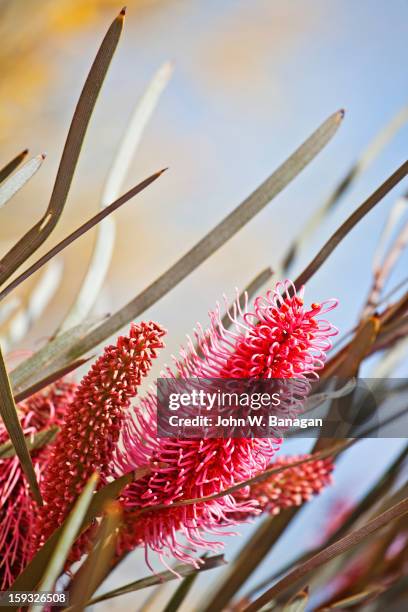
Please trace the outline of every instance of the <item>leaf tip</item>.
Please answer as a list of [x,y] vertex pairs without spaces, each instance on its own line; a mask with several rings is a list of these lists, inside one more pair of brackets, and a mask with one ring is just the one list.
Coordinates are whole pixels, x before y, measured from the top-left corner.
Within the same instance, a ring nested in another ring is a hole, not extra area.
[[339,122],[344,118],[346,112],[344,108],[340,108],[336,114],[336,117]]

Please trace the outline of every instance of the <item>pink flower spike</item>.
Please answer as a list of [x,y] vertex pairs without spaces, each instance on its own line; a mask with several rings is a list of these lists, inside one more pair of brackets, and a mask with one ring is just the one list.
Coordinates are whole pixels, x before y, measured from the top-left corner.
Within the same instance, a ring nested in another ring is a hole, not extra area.
[[[235,496],[229,495],[207,502],[172,508],[174,501],[199,498],[217,493],[266,469],[281,443],[281,439],[195,439],[157,438],[156,429],[157,397],[152,391],[126,419],[122,435],[122,445],[115,455],[113,474],[118,476],[139,466],[152,465],[152,472],[143,479],[129,485],[123,493],[122,500],[125,510],[126,529],[122,532],[119,554],[141,545],[162,555],[167,555],[185,562],[196,563],[195,554],[198,548],[210,550],[219,545],[207,541],[204,537],[205,532],[215,534],[222,533],[221,527],[234,525],[260,509],[257,499],[250,496],[239,500]],[[303,288],[298,293],[290,280],[278,285],[264,297],[256,297],[253,310],[249,310],[247,300],[242,306],[237,299],[231,310],[232,330],[223,327],[220,307],[210,314],[210,327],[205,332],[199,325],[195,332],[197,351],[190,338],[186,349],[181,349],[181,358],[175,358],[175,369],[167,368],[164,376],[171,378],[251,378],[255,380],[269,378],[300,378],[302,391],[305,397],[310,389],[310,379],[318,377],[317,372],[323,365],[331,345],[330,338],[338,332],[330,323],[319,317],[336,307],[337,300],[331,300],[305,308],[303,300]],[[137,510],[157,504],[166,504],[168,509],[145,513],[138,519]]]
[[[331,474],[334,468],[332,458],[326,458],[305,463],[295,467],[289,468],[251,486],[248,491],[239,492],[236,496],[238,502],[250,499],[257,502],[257,506],[261,511],[277,516],[283,509],[301,505],[319,493],[332,482]],[[301,456],[279,457],[268,467],[283,467],[310,457],[309,455]]]
[[[62,522],[91,475],[96,471],[100,474],[102,481],[108,474],[108,466],[118,439],[125,412],[129,407],[132,398],[136,395],[142,379],[147,375],[158,350],[164,346],[161,340],[165,332],[157,323],[143,323],[131,325],[129,335],[119,337],[116,344],[106,347],[103,353],[80,383],[72,403],[67,411],[62,428],[52,449],[47,471],[44,478],[41,489],[45,504],[39,511],[36,523],[37,546],[45,541]],[[72,556],[72,560],[79,558],[86,547],[83,539],[83,546],[78,545]]]

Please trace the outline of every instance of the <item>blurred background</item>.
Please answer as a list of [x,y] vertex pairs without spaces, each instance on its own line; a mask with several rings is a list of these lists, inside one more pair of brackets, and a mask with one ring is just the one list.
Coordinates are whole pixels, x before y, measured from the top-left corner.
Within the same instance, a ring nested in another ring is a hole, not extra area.
[[[404,0],[381,2],[342,0],[331,1],[237,0],[129,0],[125,28],[94,114],[72,188],[61,222],[41,253],[98,211],[105,179],[133,109],[153,75],[164,62],[172,61],[174,71],[147,126],[127,176],[124,191],[158,169],[170,168],[157,182],[115,214],[117,229],[115,250],[103,290],[98,297],[94,313],[114,312],[163,272],[253,190],[330,114],[344,106],[347,115],[337,135],[319,157],[264,211],[194,273],[146,313],[169,329],[166,351],[155,373],[168,360],[197,322],[207,323],[207,312],[225,293],[232,298],[236,287],[242,289],[266,265],[274,267],[312,212],[318,208],[373,138],[408,103],[406,37],[408,5]],[[114,0],[0,0],[0,96],[0,166],[28,146],[31,156],[44,152],[48,155],[36,177],[1,211],[0,247],[3,254],[41,217],[47,205],[70,120],[85,78],[107,26],[122,7]],[[312,302],[336,295],[342,302],[333,319],[343,332],[354,325],[370,285],[372,258],[390,207],[404,191],[400,185],[349,235],[309,284],[306,295]],[[313,543],[321,530],[315,504],[327,509],[346,493],[351,497],[362,494],[381,468],[396,455],[401,442],[367,440],[355,447],[339,465],[335,486],[299,514],[290,540],[281,541],[251,581],[296,555],[300,546]],[[96,236],[91,231],[59,257],[63,271],[43,316],[10,349],[10,359],[41,345],[64,319],[81,284]],[[405,158],[408,126],[402,125],[306,245],[292,275],[300,271],[335,229]],[[138,551],[109,579],[109,589],[148,573]],[[13,317],[25,309],[41,273],[23,284]],[[184,609],[193,609],[202,585],[216,581],[219,570],[201,575]],[[244,525],[241,536],[227,539],[226,557],[231,559],[252,529]],[[306,440],[288,443],[283,452],[307,450],[311,445]],[[99,605],[98,609],[122,610],[126,597]],[[408,261],[406,254],[392,277],[392,285],[402,278]],[[0,327],[4,339],[10,332],[10,319]],[[377,452],[366,461],[371,444],[377,444]]]

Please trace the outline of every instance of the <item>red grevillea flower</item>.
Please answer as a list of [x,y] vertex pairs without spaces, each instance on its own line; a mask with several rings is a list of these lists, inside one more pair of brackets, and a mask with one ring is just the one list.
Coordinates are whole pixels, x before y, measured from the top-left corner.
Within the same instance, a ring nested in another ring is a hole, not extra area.
[[[262,481],[256,483],[236,495],[237,501],[242,501],[248,498],[257,502],[257,507],[252,514],[259,514],[259,510],[274,515],[279,514],[281,510],[300,505],[310,500],[332,482],[332,473],[334,466],[331,457],[307,462],[297,466],[291,467],[275,474]],[[310,454],[301,456],[279,457],[269,467],[278,468],[290,465],[303,459],[309,458]]]
[[[28,561],[33,531],[34,517],[36,513],[36,508],[33,501],[18,458],[14,457],[0,459],[0,590],[7,589]],[[60,381],[46,390],[38,393],[18,405],[18,410],[23,430],[25,435],[33,435],[45,428],[55,425],[60,425],[66,407],[72,399],[76,385],[72,382]],[[31,453],[37,479],[41,481],[46,464],[47,448],[43,447]],[[8,440],[8,434],[2,422],[0,422],[0,445]]]
[[[149,475],[127,487],[122,500],[127,512],[127,527],[122,536],[120,553],[141,544],[146,551],[150,548],[162,555],[170,555],[185,562],[197,563],[192,555],[200,547],[208,549],[216,547],[217,543],[209,543],[203,537],[203,532],[219,533],[219,526],[236,524],[239,511],[244,516],[253,510],[256,503],[249,499],[238,502],[234,496],[228,495],[207,502],[171,508],[173,503],[183,499],[199,498],[217,493],[266,469],[280,444],[281,439],[169,439],[156,437],[156,396],[152,391],[141,403],[132,416],[126,420],[123,435],[123,450],[118,451],[116,458],[116,475],[154,461],[155,466]],[[335,300],[313,305],[307,310],[303,305],[303,289],[297,293],[293,285],[289,281],[275,285],[276,289],[255,300],[253,312],[248,310],[247,298],[243,308],[237,299],[230,315],[233,329],[223,327],[219,306],[210,315],[211,326],[206,332],[199,326],[196,332],[197,350],[189,338],[188,348],[181,351],[181,359],[175,359],[175,371],[168,368],[165,373],[166,377],[223,378],[295,378],[304,381],[303,390],[307,394],[309,381],[323,365],[327,351],[330,347],[330,337],[338,332],[331,324],[318,317],[336,306]],[[140,520],[136,511],[157,504],[167,504],[168,509],[144,513]],[[188,541],[186,547],[177,540],[177,531]]]
[[[116,345],[106,347],[102,355],[95,363],[79,385],[72,403],[66,413],[63,425],[50,454],[50,458],[41,489],[45,504],[39,511],[39,517],[36,524],[38,539],[37,544],[42,543],[62,522],[90,476],[96,471],[103,477],[107,475],[114,448],[117,443],[124,413],[129,408],[131,400],[136,394],[142,378],[146,376],[159,349],[163,347],[162,338],[165,332],[157,323],[143,323],[131,325],[129,335],[119,337]],[[73,553],[73,559],[79,557],[82,551],[80,544]]]

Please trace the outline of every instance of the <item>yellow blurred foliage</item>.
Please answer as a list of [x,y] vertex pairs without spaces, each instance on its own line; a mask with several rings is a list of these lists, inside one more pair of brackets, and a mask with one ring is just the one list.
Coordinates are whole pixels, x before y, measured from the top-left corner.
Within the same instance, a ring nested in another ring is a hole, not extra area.
[[[121,0],[4,0],[0,5],[0,35],[2,43],[0,47],[0,98],[2,111],[0,115],[0,141],[6,138],[18,118],[18,112],[41,104],[42,91],[47,79],[52,72],[52,57],[44,52],[49,43],[56,46],[61,36],[90,25],[105,11],[110,12],[112,20],[122,7]],[[164,0],[129,0],[127,4],[141,10]]]

